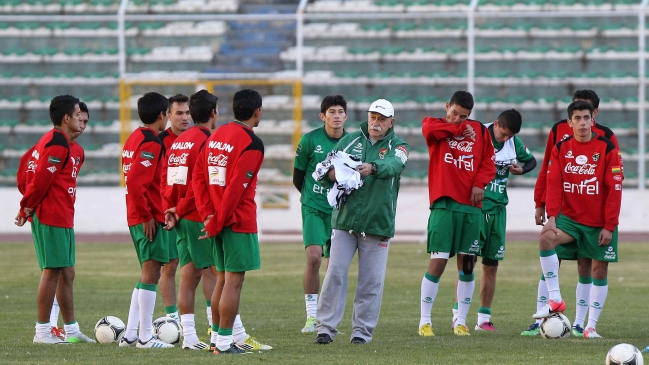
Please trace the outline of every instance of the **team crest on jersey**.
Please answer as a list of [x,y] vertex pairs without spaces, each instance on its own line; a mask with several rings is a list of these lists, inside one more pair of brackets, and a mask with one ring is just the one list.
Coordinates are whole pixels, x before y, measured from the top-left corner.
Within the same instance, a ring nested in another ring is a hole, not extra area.
[[352,150],[352,152],[361,153],[362,153],[363,145],[363,144],[359,142],[359,143],[356,144]]
[[598,152],[597,152],[593,154],[592,157],[593,161],[596,162],[598,161],[600,157],[600,153]]
[[322,149],[321,145],[317,145],[314,151],[314,153],[324,153],[324,151]]
[[574,157],[572,151],[573,150],[569,150],[565,156],[564,157],[569,159],[573,159]]
[[388,150],[385,148],[381,148],[379,151],[378,155],[380,159],[384,159],[386,154],[387,154]]

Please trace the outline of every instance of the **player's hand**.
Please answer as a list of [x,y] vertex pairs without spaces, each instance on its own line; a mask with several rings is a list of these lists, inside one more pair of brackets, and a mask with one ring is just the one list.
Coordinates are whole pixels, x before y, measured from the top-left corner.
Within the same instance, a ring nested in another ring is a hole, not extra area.
[[544,224],[546,220],[545,212],[545,208],[544,207],[540,207],[535,209],[535,217],[536,225],[544,226]]
[[168,213],[172,213],[175,217],[176,221],[177,221],[181,220],[176,211],[176,207],[172,207],[164,212],[165,214]]
[[364,178],[372,174],[372,165],[368,163],[363,163],[356,168],[356,169],[360,174],[361,178]]
[[[165,224],[164,229],[166,230],[170,230],[174,228],[178,221],[178,216],[171,212],[167,211],[165,213]],[[174,209],[176,208],[171,208]]]
[[474,139],[475,141],[476,134],[474,130],[471,125],[467,124],[465,129],[462,134],[465,138]]
[[551,217],[549,218],[548,218],[547,222],[543,227],[541,231],[540,235],[543,235],[545,232],[550,231],[554,232],[555,236],[559,234],[558,230],[556,226],[555,217]]
[[26,223],[27,219],[22,217],[20,212],[20,210],[15,218],[15,225],[21,227]]
[[153,241],[156,235],[157,223],[153,217],[151,220],[145,223],[142,223],[143,227],[144,233],[147,238],[151,242]]
[[614,232],[604,229],[603,228],[599,235],[598,240],[598,246],[605,246],[609,244],[611,242],[612,238],[612,233]]
[[329,180],[332,181],[336,181],[335,173],[335,169],[332,167],[329,171],[327,175]]
[[512,164],[509,168],[510,173],[511,173],[514,175],[522,175],[523,173],[523,168],[520,166],[516,164]]
[[206,228],[204,228],[200,231],[204,233],[204,235],[198,237],[199,240],[203,240],[211,238],[211,235],[210,237],[209,233]]
[[213,217],[213,214],[211,214],[207,216],[204,222],[203,223],[205,227]]
[[473,206],[477,206],[478,205],[482,202],[484,195],[484,189],[482,189],[478,187],[473,187],[472,189],[470,201]]

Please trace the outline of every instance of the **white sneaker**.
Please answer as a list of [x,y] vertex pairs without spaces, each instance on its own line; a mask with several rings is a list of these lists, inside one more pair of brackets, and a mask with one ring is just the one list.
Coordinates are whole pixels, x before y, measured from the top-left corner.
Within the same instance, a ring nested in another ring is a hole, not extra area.
[[158,348],[162,349],[169,348],[174,348],[174,345],[170,344],[154,338],[153,336],[149,341],[143,343],[138,339],[136,346],[138,348],[154,348],[158,349]]
[[209,345],[201,341],[198,341],[198,342],[194,344],[190,344],[186,342],[183,340],[182,348],[184,349],[191,350],[209,350]]
[[66,342],[71,343],[96,343],[96,341],[90,338],[84,334],[80,332],[79,333],[72,335],[70,335],[66,334],[65,339]]
[[311,316],[307,318],[305,325],[301,331],[301,333],[306,334],[315,333],[316,329],[316,318],[312,316]]
[[602,336],[597,333],[595,328],[591,327],[590,327],[585,330],[584,329],[584,333],[583,337],[586,338],[603,338]]
[[33,339],[33,343],[38,344],[69,344],[69,343],[62,340],[56,336],[50,333],[45,336],[41,338],[40,338],[35,335]]
[[137,339],[132,341],[127,340],[124,336],[119,342],[119,347],[135,347],[137,342]]

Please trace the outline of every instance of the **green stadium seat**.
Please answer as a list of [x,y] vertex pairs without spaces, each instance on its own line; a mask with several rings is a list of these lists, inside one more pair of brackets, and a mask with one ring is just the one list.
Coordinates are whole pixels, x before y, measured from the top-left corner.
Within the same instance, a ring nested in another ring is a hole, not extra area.
[[137,55],[141,55],[145,54],[150,53],[151,49],[146,47],[137,47],[135,48],[128,48],[126,51],[127,55],[130,56]]
[[97,7],[98,6],[104,6],[104,7],[113,5],[114,4],[118,3],[118,0],[91,0],[89,1],[90,5]]
[[96,71],[94,72],[89,72],[82,74],[82,77],[87,78],[102,78],[106,77],[106,72]]
[[28,3],[31,5],[48,5],[52,3],[52,0],[27,0],[27,4]]
[[538,71],[526,71],[519,73],[519,77],[524,78],[534,79],[539,77],[542,74]]
[[509,26],[510,29],[516,30],[520,30],[529,31],[533,26],[534,25],[528,22],[517,22],[519,23],[515,23]]
[[417,29],[417,25],[411,22],[409,23],[398,23],[393,26],[392,29],[394,32],[401,31],[412,31],[416,29]]
[[505,25],[501,23],[491,22],[486,23],[486,24],[479,26],[479,29],[490,30],[501,30],[505,28]]
[[374,78],[387,78],[391,77],[391,73],[389,72],[375,72],[367,75],[367,77]]
[[147,22],[145,23],[140,23],[136,26],[140,31],[149,30],[156,30],[164,27],[165,24],[161,22]]
[[366,23],[361,26],[362,31],[381,31],[387,29],[388,27],[386,24],[382,23]]
[[20,30],[34,30],[40,27],[40,23],[34,22],[20,22],[14,24],[14,27]]
[[366,47],[350,47],[352,48],[348,48],[348,53],[351,54],[358,55],[362,55],[369,54],[376,51],[375,49]]
[[87,54],[91,51],[87,48],[79,47],[77,48],[69,48],[65,50],[64,49],[64,54],[72,56],[77,55],[81,56]]
[[[108,23],[107,28],[111,30],[117,30],[118,28],[118,23],[116,22],[110,22],[112,23]],[[129,22],[125,22],[124,27],[125,29],[129,29],[134,27],[134,24]]]
[[151,0],[149,3],[150,6],[169,6],[173,5],[178,1],[174,0]]
[[45,47],[41,48],[38,48],[32,51],[32,53],[36,55],[47,56],[52,56],[55,54],[59,52],[60,51],[56,48],[50,47]]
[[410,72],[398,72],[393,74],[394,77],[405,78],[417,78],[422,76],[422,73],[420,72],[412,72],[408,71]]
[[9,28],[10,26],[10,24],[6,22],[0,22],[0,30],[5,30]]
[[486,45],[482,45],[480,46],[476,46],[475,48],[475,52],[478,53],[487,53],[492,51],[494,49],[490,46]]
[[84,0],[59,0],[59,3],[63,6],[76,6],[81,4],[84,3]]
[[597,27],[592,23],[586,22],[580,22],[576,23],[571,23],[569,24],[569,28],[574,31],[579,31],[590,30]]
[[9,119],[7,120],[0,120],[0,127],[15,127],[18,123],[18,121],[17,120]]
[[1,49],[0,51],[3,55],[8,56],[10,55],[21,56],[25,55],[28,51],[24,49],[20,48],[7,48],[5,49]]
[[385,47],[380,50],[380,53],[384,55],[395,55],[404,52],[404,48],[402,47],[394,47],[390,46],[392,47]]
[[424,96],[419,96],[414,98],[414,102],[415,101],[419,104],[427,104],[436,102],[440,100],[438,97],[430,95],[426,95]]
[[57,78],[68,79],[76,77],[76,74],[73,72],[56,72],[52,74],[51,75],[51,76]]
[[120,49],[116,48],[99,48],[95,50],[94,53],[100,55],[114,55],[118,53]]
[[499,48],[499,52],[502,53],[516,53],[522,50],[522,47],[518,46],[508,45],[507,46],[503,46]]
[[564,53],[576,53],[582,51],[582,49],[580,46],[570,45],[564,45],[566,46],[561,46],[554,48],[554,51]]
[[96,30],[101,28],[101,23],[97,22],[81,22],[75,25],[77,29],[86,30]]
[[69,29],[71,26],[72,25],[68,22],[51,22],[45,24],[45,27],[51,30],[60,29]]
[[[36,71],[25,71],[21,73],[21,77],[26,78],[39,79],[45,77],[45,73],[44,72]],[[31,100],[31,98],[28,99]]]
[[363,75],[359,72],[355,71],[338,71],[340,72],[336,72],[336,77],[341,78],[356,78],[361,76]]

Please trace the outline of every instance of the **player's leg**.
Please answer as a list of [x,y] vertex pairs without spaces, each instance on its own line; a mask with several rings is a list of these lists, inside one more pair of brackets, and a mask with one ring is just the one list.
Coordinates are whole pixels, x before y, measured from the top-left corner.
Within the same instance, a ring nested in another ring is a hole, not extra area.
[[453,217],[456,227],[461,227],[460,231],[454,238],[454,242],[458,242],[458,247],[457,268],[459,277],[456,294],[458,302],[458,310],[454,330],[455,334],[461,336],[469,335],[466,319],[470,307],[475,286],[474,270],[477,260],[477,256],[480,252],[480,243],[479,243],[482,214],[478,210],[477,214],[467,213],[453,212]]
[[332,234],[332,242],[329,266],[323,282],[321,293],[318,303],[318,324],[316,328],[318,334],[315,340],[315,344],[327,344],[331,342],[338,332],[336,328],[340,322],[344,314],[346,300],[348,281],[348,274],[352,259],[357,249],[359,237],[356,233],[339,230],[334,230]]
[[[540,311],[547,303],[548,299],[548,291],[544,276],[541,272],[541,276],[537,286],[537,291],[536,312]],[[538,317],[533,324],[529,326],[529,328],[521,333],[522,336],[535,336],[540,335],[540,325],[543,319]]]
[[194,309],[194,303],[196,291],[202,275],[202,269],[197,269],[191,261],[181,266],[181,277],[178,294],[178,308],[181,314],[181,323],[183,330],[183,348],[192,348],[193,345],[200,342],[196,332]]
[[494,214],[488,214],[483,221],[480,236],[482,263],[482,276],[480,290],[480,306],[478,310],[478,321],[475,330],[496,331],[491,319],[491,308],[496,286],[496,278],[499,261],[504,259],[506,247],[505,237],[506,227],[506,209]]
[[177,244],[177,235],[175,230],[167,231],[162,230],[161,234],[162,234],[169,247],[169,262],[162,267],[160,282],[160,287],[163,299],[165,312],[166,316],[180,322],[180,320],[178,313],[176,297],[176,289],[175,278],[177,269],[179,264]]
[[238,312],[241,291],[245,276],[245,272],[226,272],[224,276],[224,283],[222,292],[219,301],[219,326],[215,352],[228,351],[234,343],[232,332],[235,319]]
[[38,304],[36,331],[33,341],[35,343],[43,343],[54,344],[63,342],[63,341],[51,335],[51,330],[49,318],[57,286],[60,276],[61,269],[56,268],[52,269],[45,268],[42,272],[37,293],[37,306]]
[[225,282],[225,272],[220,270],[219,270],[222,266],[217,262],[215,267],[210,267],[216,279],[216,284],[213,291],[211,299],[212,321],[212,328],[210,341],[211,345],[211,350],[215,349],[219,328],[220,319],[219,312],[219,302],[223,291],[223,287]]
[[65,341],[72,343],[79,343],[84,342],[92,343],[97,342],[81,332],[78,323],[75,318],[74,312],[73,291],[73,283],[75,276],[75,270],[74,265],[70,267],[62,268],[57,290],[57,296],[60,300],[61,315],[62,315],[64,321]]
[[578,277],[579,275],[576,291],[576,310],[575,317],[572,328],[572,334],[577,337],[583,337],[584,329],[584,324],[589,305],[590,305],[590,292],[592,287],[593,279],[591,275],[592,260],[588,258],[577,258]]
[[307,259],[304,275],[304,290],[306,310],[306,322],[301,332],[306,334],[315,332],[317,306],[320,280],[320,269],[322,264],[323,250],[330,240],[331,230],[331,215],[324,213],[304,205],[302,207],[303,237]]
[[[58,327],[58,318],[60,313],[60,309],[56,295],[54,297],[52,309],[50,313],[50,320],[51,334],[61,339],[64,339],[65,335],[63,328]],[[60,286],[60,279],[58,284]]]
[[584,333],[584,338],[602,338],[596,331],[596,326],[606,300],[608,292],[608,266],[609,262],[618,262],[618,232],[617,228],[614,230],[611,241],[608,245],[601,246],[597,244],[601,229],[593,227],[585,227],[587,242],[583,245],[586,251],[585,256],[592,259],[592,269],[593,285],[590,292],[588,321]]
[[216,277],[213,271],[209,268],[202,270],[201,283],[206,305],[207,318],[209,329],[208,333],[212,332],[211,331],[212,317],[211,303],[211,299],[214,289],[216,285]]

